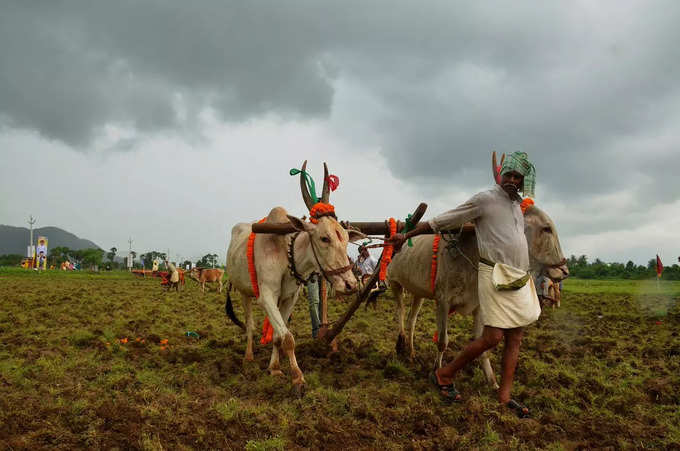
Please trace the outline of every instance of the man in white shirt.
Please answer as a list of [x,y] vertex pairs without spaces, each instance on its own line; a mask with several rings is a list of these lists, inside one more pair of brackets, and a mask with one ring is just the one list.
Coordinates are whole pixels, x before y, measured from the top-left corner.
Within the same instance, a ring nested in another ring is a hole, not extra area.
[[365,245],[359,246],[359,256],[357,260],[357,267],[361,273],[362,283],[366,281],[374,272],[378,263],[376,258],[371,255]]
[[467,345],[455,359],[430,375],[430,379],[438,388],[443,398],[448,401],[460,401],[460,396],[452,383],[458,372],[479,356],[505,339],[501,384],[498,395],[500,403],[511,409],[521,418],[529,418],[529,410],[518,402],[511,398],[510,394],[524,328],[537,320],[540,314],[540,307],[533,281],[530,277],[522,277],[523,282],[511,289],[495,287],[492,277],[496,267],[505,268],[517,274],[526,274],[529,268],[528,246],[524,232],[524,220],[520,205],[522,200],[517,191],[522,191],[525,196],[533,197],[535,182],[535,169],[524,152],[516,152],[505,159],[501,172],[501,183],[489,190],[477,194],[456,208],[437,216],[428,222],[422,222],[413,230],[405,234],[397,234],[388,241],[398,250],[406,239],[424,233],[437,233],[443,230],[452,230],[471,220],[475,225],[480,258],[478,270],[478,287],[481,316],[484,322],[483,336]]

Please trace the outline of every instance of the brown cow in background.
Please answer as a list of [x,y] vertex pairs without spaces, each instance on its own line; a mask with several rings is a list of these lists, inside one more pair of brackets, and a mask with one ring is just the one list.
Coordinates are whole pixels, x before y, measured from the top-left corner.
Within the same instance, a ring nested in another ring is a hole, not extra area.
[[224,273],[224,269],[222,269],[193,268],[190,273],[190,277],[195,280],[201,284],[203,293],[205,292],[205,286],[206,282],[217,282],[219,285],[219,293],[221,293],[223,284],[222,279]]

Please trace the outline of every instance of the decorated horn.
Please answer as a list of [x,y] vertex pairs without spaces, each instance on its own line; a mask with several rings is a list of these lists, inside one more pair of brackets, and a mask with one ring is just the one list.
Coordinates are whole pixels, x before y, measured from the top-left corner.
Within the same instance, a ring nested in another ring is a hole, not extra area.
[[324,161],[324,178],[322,194],[321,198],[321,202],[326,203],[330,202],[329,201],[330,189],[328,181],[329,175],[327,164]]
[[303,199],[308,209],[311,210],[315,202],[311,197],[305,182],[305,175],[307,160],[305,160],[302,166],[302,169],[300,173],[300,185]]

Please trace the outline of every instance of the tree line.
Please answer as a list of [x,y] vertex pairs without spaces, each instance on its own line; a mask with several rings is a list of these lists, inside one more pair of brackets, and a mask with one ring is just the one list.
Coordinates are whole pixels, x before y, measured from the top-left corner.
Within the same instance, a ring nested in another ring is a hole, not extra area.
[[[567,263],[569,268],[570,276],[587,279],[647,279],[656,277],[656,259],[650,259],[646,265],[637,265],[630,260],[625,264],[616,262],[612,263],[605,263],[597,257],[593,262],[589,262],[587,255],[582,255],[578,257],[571,255]],[[664,267],[661,278],[664,280],[680,280],[680,267],[677,263],[672,265]]]

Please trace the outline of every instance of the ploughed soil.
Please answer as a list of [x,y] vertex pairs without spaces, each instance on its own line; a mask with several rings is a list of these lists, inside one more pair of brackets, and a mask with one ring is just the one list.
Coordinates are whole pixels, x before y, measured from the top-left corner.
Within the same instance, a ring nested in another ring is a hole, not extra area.
[[[560,309],[544,311],[540,321],[526,330],[513,395],[532,409],[533,419],[521,420],[499,406],[477,363],[463,371],[456,383],[464,402],[445,406],[425,377],[435,361],[433,301],[428,301],[422,308],[415,335],[416,359],[396,354],[397,325],[393,298],[389,292],[379,299],[376,308],[360,309],[339,337],[339,353],[331,354],[311,337],[307,300],[301,296],[290,324],[297,342],[296,355],[307,382],[305,395],[298,399],[291,389],[288,361],[281,361],[285,376],[272,377],[266,372],[272,346],[255,346],[255,361],[244,363],[245,341],[244,334],[225,317],[225,296],[212,289],[204,295],[190,279],[182,292],[164,292],[158,279],[141,279],[121,271],[102,274],[0,270],[0,449],[302,449],[403,449],[538,448],[559,449],[680,448],[680,283],[567,280]],[[449,360],[471,337],[471,318],[450,316],[450,348],[445,357]],[[330,299],[330,320],[337,319],[350,302],[342,299]],[[491,354],[493,367],[499,372],[502,346]],[[239,297],[232,293],[236,313],[244,318]],[[262,325],[263,312],[255,305],[256,325]]]

